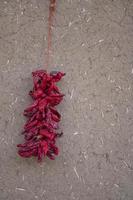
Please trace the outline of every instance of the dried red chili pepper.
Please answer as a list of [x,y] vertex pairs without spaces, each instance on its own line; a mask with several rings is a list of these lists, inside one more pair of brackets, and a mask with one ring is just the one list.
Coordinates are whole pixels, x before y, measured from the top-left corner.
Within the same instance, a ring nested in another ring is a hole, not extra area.
[[58,155],[59,150],[58,149],[55,144],[56,142],[56,138],[60,136],[63,133],[57,133],[58,125],[59,122],[61,118],[61,116],[54,106],[58,105],[62,100],[64,95],[60,93],[59,89],[56,85],[57,82],[61,80],[61,79],[65,74],[61,72],[54,72],[48,73],[44,70],[39,70],[32,73],[34,86],[32,91],[30,91],[29,95],[33,98],[34,102],[29,107],[24,110],[24,115],[29,118],[28,119],[27,123],[25,124],[23,133],[25,137],[25,142],[22,144],[17,145],[19,149],[18,154],[22,157],[29,157],[34,156],[38,157],[38,160],[41,161],[43,156],[47,156],[51,159],[55,159],[54,155]]

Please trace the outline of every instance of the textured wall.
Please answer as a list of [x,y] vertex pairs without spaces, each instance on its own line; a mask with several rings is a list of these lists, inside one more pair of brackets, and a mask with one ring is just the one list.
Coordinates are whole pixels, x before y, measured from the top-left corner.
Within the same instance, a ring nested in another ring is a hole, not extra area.
[[47,34],[48,0],[0,0],[0,95],[0,186],[0,200],[64,200],[133,200],[133,122],[132,118],[133,114],[133,95],[132,91],[133,75],[133,0],[58,0],[56,17],[53,29],[53,47],[51,64],[48,70],[57,69],[65,71],[67,75],[60,85],[61,89],[66,95],[64,102],[58,108],[62,114],[62,119],[61,126],[64,131],[64,136],[57,141],[60,148],[60,155],[54,162],[47,159],[39,165],[35,159],[22,159],[17,156],[16,144],[22,142],[23,138],[20,133],[22,129],[25,119],[22,114],[23,110],[31,101],[27,94],[32,86],[31,72],[35,69],[40,68],[44,68],[45,62],[45,52],[47,44],[46,39]]

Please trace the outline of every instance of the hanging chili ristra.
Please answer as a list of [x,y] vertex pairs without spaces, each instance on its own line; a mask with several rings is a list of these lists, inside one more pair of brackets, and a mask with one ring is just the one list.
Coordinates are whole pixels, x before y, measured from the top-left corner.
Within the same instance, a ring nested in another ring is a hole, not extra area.
[[[56,109],[56,105],[58,105],[63,99],[63,95],[60,91],[56,84],[56,83],[60,81],[65,74],[61,72],[56,72],[54,71],[50,73],[44,70],[38,70],[32,73],[33,79],[33,90],[28,93],[34,101],[28,108],[24,110],[24,114],[28,119],[27,123],[25,124],[23,134],[24,134],[25,142],[22,144],[18,144],[17,147],[19,148],[18,153],[21,157],[29,157],[34,156],[38,158],[38,161],[41,161],[43,156],[48,156],[51,160],[55,158],[59,151],[56,145],[56,138],[61,136],[63,134],[58,132],[58,124],[61,120],[61,116]],[[55,6],[56,0],[51,0],[49,10],[49,18],[48,41],[48,46],[47,63],[48,66],[49,62],[49,55],[51,43],[52,31],[51,27],[52,23],[53,12],[55,11]]]
[[58,133],[58,123],[60,122],[61,116],[54,106],[58,105],[62,100],[64,95],[60,93],[60,92],[56,84],[65,74],[60,72],[52,73],[48,74],[45,70],[40,70],[32,73],[33,77],[34,86],[32,91],[29,92],[30,96],[33,98],[34,102],[31,106],[24,110],[24,115],[29,118],[28,119],[27,123],[25,124],[23,133],[25,138],[26,142],[18,145],[19,149],[18,153],[19,153],[20,156],[25,157],[37,156],[39,161],[42,160],[42,155],[47,156],[52,159],[54,159],[54,155],[58,155],[58,149],[55,144],[56,140],[56,138],[60,136],[62,133]]

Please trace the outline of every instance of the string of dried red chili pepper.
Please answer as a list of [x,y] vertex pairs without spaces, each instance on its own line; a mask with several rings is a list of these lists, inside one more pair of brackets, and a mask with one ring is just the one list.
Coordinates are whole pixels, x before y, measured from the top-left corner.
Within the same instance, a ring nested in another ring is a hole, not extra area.
[[[25,124],[23,134],[24,134],[25,142],[22,144],[18,144],[17,147],[19,148],[18,153],[21,157],[29,157],[34,156],[38,157],[38,160],[41,161],[43,156],[47,156],[51,159],[56,158],[53,156],[58,155],[59,150],[56,144],[56,138],[62,135],[62,133],[58,133],[58,123],[60,122],[61,116],[55,107],[63,100],[64,95],[60,93],[59,89],[56,84],[65,74],[61,72],[54,72],[48,73],[44,70],[38,70],[32,73],[33,79],[33,90],[29,92],[29,96],[30,95],[34,101],[31,106],[24,110],[24,114],[28,119],[27,123]],[[51,41],[52,35],[52,21],[55,9],[55,5],[56,1],[55,0],[51,0],[49,10],[49,17],[48,40],[48,46],[47,51],[48,49],[47,60],[47,66],[49,63],[49,57],[51,45],[52,39]]]

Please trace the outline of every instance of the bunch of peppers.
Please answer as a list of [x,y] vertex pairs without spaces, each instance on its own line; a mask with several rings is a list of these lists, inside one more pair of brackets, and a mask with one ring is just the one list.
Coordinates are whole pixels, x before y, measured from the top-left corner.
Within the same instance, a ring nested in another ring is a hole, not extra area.
[[65,74],[61,72],[55,72],[47,73],[47,71],[43,70],[39,70],[32,73],[34,86],[32,91],[29,92],[29,95],[33,98],[34,102],[29,107],[24,110],[24,114],[28,119],[24,127],[24,131],[23,132],[25,140],[24,144],[19,144],[16,146],[20,149],[18,149],[18,154],[22,157],[29,157],[34,156],[38,158],[38,161],[41,161],[43,157],[47,156],[51,159],[55,159],[55,155],[58,155],[59,151],[57,146],[56,145],[56,138],[61,136],[63,132],[59,133],[58,130],[58,125],[61,119],[61,114],[57,111],[56,106],[57,105],[63,100],[64,95],[60,92],[58,87],[57,87],[56,83],[60,81]]

